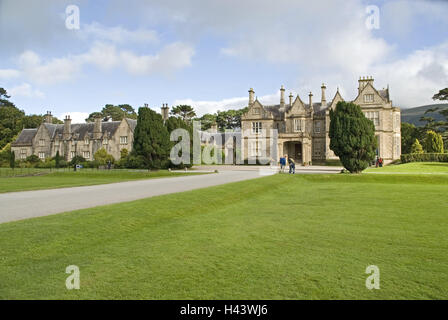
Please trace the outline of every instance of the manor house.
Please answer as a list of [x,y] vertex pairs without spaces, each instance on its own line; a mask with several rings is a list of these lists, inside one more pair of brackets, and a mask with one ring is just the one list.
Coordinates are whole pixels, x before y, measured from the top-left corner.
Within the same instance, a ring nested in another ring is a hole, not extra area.
[[132,149],[134,131],[137,121],[132,119],[124,119],[120,121],[111,121],[105,122],[100,118],[96,118],[92,123],[72,124],[69,115],[64,120],[64,124],[53,124],[51,112],[47,112],[44,122],[37,128],[33,129],[23,129],[16,140],[11,145],[11,149],[15,154],[16,160],[22,160],[31,155],[36,155],[42,160],[54,157],[58,151],[65,160],[69,161],[76,156],[81,156],[87,160],[93,160],[93,156],[99,149],[103,148],[116,159],[120,159],[121,154],[121,150],[126,149],[130,152]]
[[[321,102],[313,102],[313,95],[310,91],[308,103],[303,102],[299,96],[289,95],[289,104],[285,100],[285,90],[283,85],[280,90],[280,103],[276,105],[263,105],[258,99],[254,99],[254,89],[249,89],[249,100],[247,113],[243,115],[241,121],[242,137],[244,145],[244,159],[259,157],[261,153],[261,148],[267,148],[267,155],[277,153],[278,157],[286,154],[300,164],[323,163],[330,159],[338,159],[330,149],[329,126],[330,122],[329,111],[335,108],[337,103],[344,100],[338,89],[333,99],[327,102],[326,95],[326,87],[323,83],[321,90]],[[359,79],[358,93],[353,102],[361,107],[366,117],[374,123],[376,136],[378,141],[377,156],[383,158],[386,164],[401,157],[401,113],[399,108],[394,106],[390,98],[389,89],[377,90],[374,86],[374,79],[370,77],[364,77]],[[264,128],[269,136],[270,129],[278,129],[277,151],[270,153],[270,136],[266,145],[261,145],[259,137]]]

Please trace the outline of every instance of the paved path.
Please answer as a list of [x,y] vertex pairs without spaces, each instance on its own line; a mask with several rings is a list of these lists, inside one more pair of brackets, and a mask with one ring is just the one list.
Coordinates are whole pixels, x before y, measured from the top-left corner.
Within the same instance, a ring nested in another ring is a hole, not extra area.
[[103,205],[129,201],[160,195],[208,187],[233,182],[256,178],[261,176],[258,171],[224,171],[217,174],[211,174],[149,179],[91,186],[87,186],[46,190],[27,191],[6,193],[0,194],[0,223],[42,216]]
[[[218,169],[219,173],[166,178],[159,178],[90,186],[44,190],[16,192],[0,194],[0,223],[42,216],[103,205],[129,201],[161,195],[203,188],[233,182],[256,178],[277,173],[278,169],[267,166],[215,166],[211,167],[198,167],[198,171]],[[341,168],[331,167],[296,167],[296,173],[338,173]]]

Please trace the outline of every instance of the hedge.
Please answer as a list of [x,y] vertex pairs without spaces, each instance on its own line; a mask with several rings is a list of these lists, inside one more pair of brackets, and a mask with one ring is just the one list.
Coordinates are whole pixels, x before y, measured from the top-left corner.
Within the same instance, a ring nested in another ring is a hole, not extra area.
[[448,153],[414,153],[410,154],[402,154],[401,157],[401,162],[403,163],[416,162],[448,162]]

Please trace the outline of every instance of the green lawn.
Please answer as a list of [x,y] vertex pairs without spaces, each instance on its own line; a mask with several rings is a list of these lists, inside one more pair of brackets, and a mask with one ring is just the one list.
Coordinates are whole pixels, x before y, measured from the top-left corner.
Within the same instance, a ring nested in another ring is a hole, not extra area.
[[430,162],[414,162],[412,163],[403,164],[397,165],[390,165],[380,168],[370,168],[366,170],[366,172],[391,173],[409,173],[418,174],[422,173],[427,174],[435,174],[433,173],[442,174],[448,174],[448,163]]
[[145,170],[101,170],[83,169],[77,172],[71,171],[48,172],[48,170],[44,171],[47,174],[36,176],[12,177],[0,178],[0,193],[18,191],[59,188],[102,184],[126,181],[132,180],[179,176],[181,175],[202,174],[204,173],[197,173],[170,172],[166,170],[154,171],[150,172]]
[[[199,190],[4,224],[0,224],[0,298],[27,299],[97,299],[373,299],[448,299],[448,214],[447,209],[448,177],[444,175],[386,175],[374,174],[352,175],[278,175]],[[65,267],[76,264],[81,269],[81,289],[68,291],[65,287]],[[380,269],[380,290],[368,290],[365,286],[365,268],[376,264]]]

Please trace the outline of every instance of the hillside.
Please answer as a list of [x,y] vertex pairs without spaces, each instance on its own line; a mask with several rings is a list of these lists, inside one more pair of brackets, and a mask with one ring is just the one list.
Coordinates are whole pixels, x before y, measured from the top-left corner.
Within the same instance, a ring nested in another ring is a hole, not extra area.
[[426,110],[438,107],[441,109],[448,109],[448,104],[435,104],[422,106],[413,108],[405,109],[401,109],[401,118],[402,122],[405,122],[413,124],[417,126],[421,126],[425,123],[419,120],[422,116],[433,117],[437,121],[444,120],[443,116],[438,113],[438,111],[429,113],[425,115],[424,114]]

